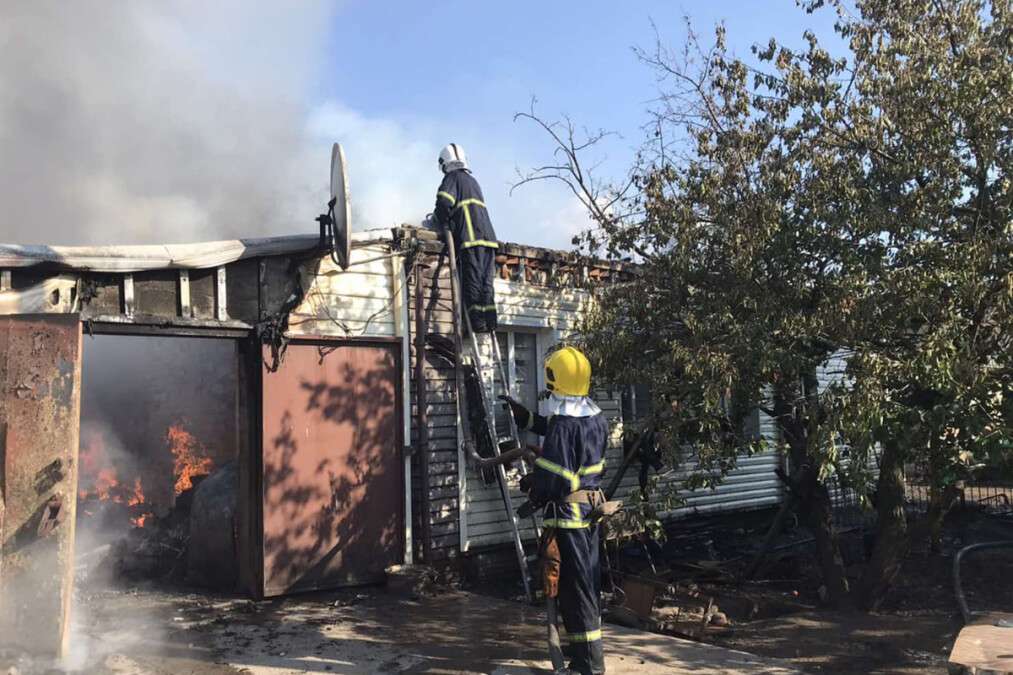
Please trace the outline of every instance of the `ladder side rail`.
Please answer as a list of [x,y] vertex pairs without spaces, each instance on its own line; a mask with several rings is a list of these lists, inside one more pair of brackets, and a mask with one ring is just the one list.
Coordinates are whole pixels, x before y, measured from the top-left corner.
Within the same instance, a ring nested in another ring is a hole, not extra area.
[[[457,407],[460,418],[468,425],[467,416],[464,412],[463,393],[463,353],[462,318],[468,329],[474,348],[475,365],[481,381],[481,362],[474,331],[471,330],[470,319],[463,309],[464,305],[460,290],[455,246],[451,232],[445,231],[445,244],[448,255],[449,267],[453,297],[453,312],[457,353],[456,375],[457,393]],[[533,599],[533,595],[527,562],[520,533],[518,519],[511,500],[505,469],[501,463],[497,468],[497,476],[501,494],[512,528],[513,538],[526,598],[530,603]],[[500,456],[499,446],[494,423],[490,424],[489,417],[493,409],[486,407],[486,432],[490,435],[495,456]],[[465,443],[470,442],[470,435],[465,435]],[[483,398],[485,398],[484,386],[480,386]],[[465,426],[466,433],[471,428]]]
[[[494,334],[492,334],[492,346],[494,358],[499,369],[500,376],[504,390],[508,396],[512,396],[511,385],[506,376],[506,370],[504,366],[498,342]],[[516,423],[511,412],[507,415],[509,423],[511,435],[516,447],[521,448],[521,443],[520,434],[517,428]],[[531,519],[532,525],[536,538],[540,539],[541,535],[541,528],[536,515],[532,512]],[[526,476],[528,472],[524,461],[519,461],[519,471],[522,476]]]

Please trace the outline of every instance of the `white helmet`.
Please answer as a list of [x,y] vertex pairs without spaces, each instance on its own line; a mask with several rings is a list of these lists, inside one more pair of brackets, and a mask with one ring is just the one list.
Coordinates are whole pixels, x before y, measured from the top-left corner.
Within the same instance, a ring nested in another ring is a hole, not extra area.
[[438,161],[440,169],[444,173],[460,169],[468,169],[467,160],[463,148],[455,142],[447,145],[440,151]]

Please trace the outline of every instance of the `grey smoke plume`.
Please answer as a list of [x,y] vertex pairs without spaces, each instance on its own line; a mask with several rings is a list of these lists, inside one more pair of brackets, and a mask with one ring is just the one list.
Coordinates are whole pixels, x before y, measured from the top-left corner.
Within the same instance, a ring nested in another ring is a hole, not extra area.
[[116,3],[88,0],[67,3],[5,0],[0,10],[0,238],[10,243],[131,243],[172,242],[310,231],[326,186],[326,143],[313,167],[303,165],[308,94],[323,62],[326,35],[334,9],[334,2],[267,3],[170,1],[154,3]]
[[402,119],[372,116],[350,107],[343,97],[322,99],[315,86],[337,69],[359,67],[370,55],[342,54],[333,32],[341,0],[310,0],[272,3],[225,0],[207,3],[185,0],[140,2],[4,0],[0,5],[0,242],[53,244],[168,243],[311,232],[326,200],[330,143],[340,140],[348,158],[355,230],[421,222],[433,204],[440,177],[435,159],[440,147],[451,140],[466,145],[501,240],[567,248],[571,234],[588,225],[586,213],[573,197],[557,185],[535,184],[509,196],[516,167],[532,166],[545,156],[544,146],[521,147],[509,122],[513,110],[504,110],[502,119],[480,124],[467,109],[418,111]]

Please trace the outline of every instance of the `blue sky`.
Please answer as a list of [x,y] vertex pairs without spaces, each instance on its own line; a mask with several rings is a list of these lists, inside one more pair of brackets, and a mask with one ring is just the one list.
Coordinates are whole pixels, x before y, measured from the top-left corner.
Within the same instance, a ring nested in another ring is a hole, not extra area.
[[[438,135],[421,139],[435,148],[450,139],[465,145],[486,194],[500,239],[562,247],[584,222],[562,185],[527,187],[507,196],[515,167],[525,168],[548,156],[547,139],[529,123],[512,121],[515,112],[527,109],[531,96],[538,97],[537,111],[550,119],[566,113],[578,124],[620,132],[622,139],[609,143],[606,169],[621,174],[640,139],[650,101],[658,91],[652,71],[637,60],[632,47],[652,47],[654,38],[651,20],[668,43],[678,45],[684,37],[683,17],[689,15],[698,32],[708,39],[716,22],[724,21],[734,51],[748,57],[750,45],[774,37],[798,46],[805,28],[832,39],[833,13],[825,10],[809,16],[791,0],[748,2],[725,0],[680,5],[672,2],[592,2],[348,2],[334,17],[326,64],[316,92],[319,102],[336,101],[365,117],[387,120],[405,129]],[[351,182],[355,185],[354,158],[350,156]]]
[[512,121],[537,96],[539,113],[550,120],[566,113],[579,125],[619,132],[593,159],[606,159],[603,169],[618,177],[625,173],[657,89],[652,71],[638,62],[631,48],[653,46],[652,18],[666,42],[676,48],[684,37],[682,17],[688,13],[700,34],[709,38],[717,21],[726,22],[729,44],[744,57],[752,44],[774,37],[798,46],[805,28],[835,43],[831,10],[808,15],[791,0],[691,3],[651,1],[388,2],[356,0],[245,1],[154,0],[123,4],[86,0],[69,3],[5,0],[0,6],[0,156],[19,160],[0,163],[0,194],[7,216],[0,237],[5,242],[66,244],[165,243],[310,232],[326,200],[331,142],[342,142],[348,159],[355,230],[420,222],[432,208],[439,177],[435,159],[443,144],[453,141],[466,147],[501,240],[564,248],[587,221],[583,209],[561,184],[538,183],[508,194],[517,172],[548,160],[553,147],[532,124]]

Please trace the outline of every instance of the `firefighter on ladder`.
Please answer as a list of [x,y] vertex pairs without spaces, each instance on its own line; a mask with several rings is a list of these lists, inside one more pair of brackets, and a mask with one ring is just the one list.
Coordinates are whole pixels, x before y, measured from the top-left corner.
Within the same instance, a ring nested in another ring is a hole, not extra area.
[[543,508],[544,531],[540,549],[550,571],[545,584],[547,595],[557,591],[550,569],[558,565],[558,603],[569,644],[570,672],[584,675],[605,673],[601,631],[599,531],[596,521],[605,500],[599,488],[609,427],[600,409],[589,397],[591,368],[587,358],[576,348],[567,346],[550,354],[544,363],[549,405],[549,417],[532,413],[515,400],[505,396],[519,428],[544,436],[541,455],[535,461],[535,471],[522,479],[522,489],[527,492],[531,503]]
[[442,149],[437,160],[444,176],[437,193],[434,215],[437,226],[453,235],[461,284],[463,305],[473,331],[477,333],[494,332],[498,326],[493,285],[495,270],[495,258],[498,245],[480,186],[469,170],[464,150],[457,143],[450,143]]

